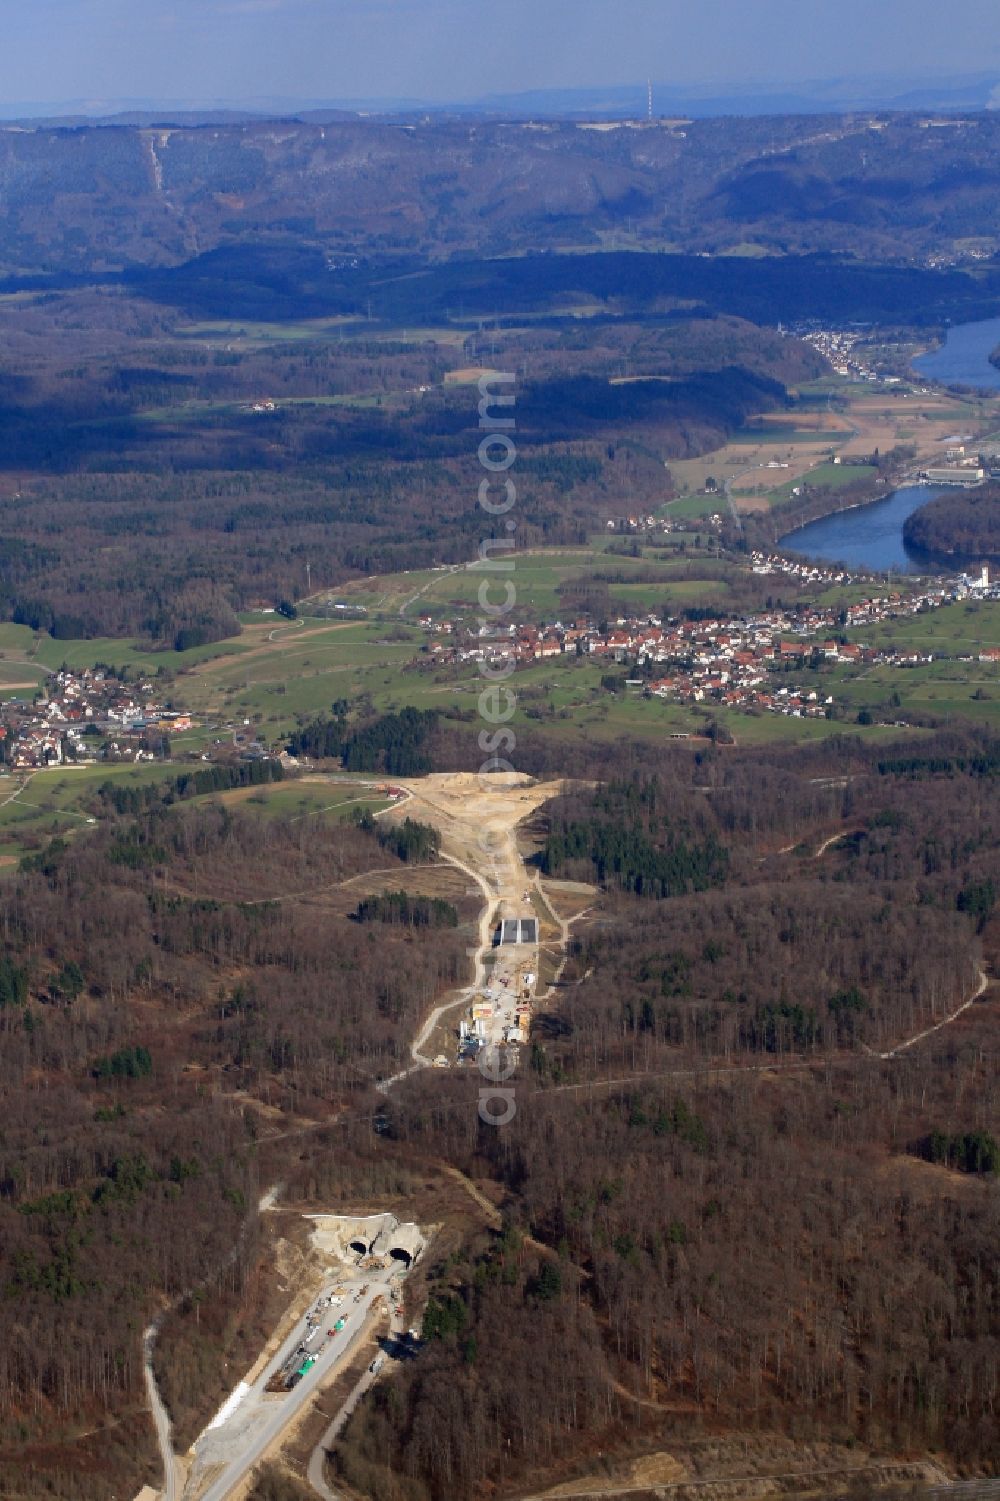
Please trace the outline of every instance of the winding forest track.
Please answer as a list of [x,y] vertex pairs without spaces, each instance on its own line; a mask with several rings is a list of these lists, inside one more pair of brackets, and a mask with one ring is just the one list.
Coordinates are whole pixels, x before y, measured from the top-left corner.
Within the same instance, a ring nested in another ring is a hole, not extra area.
[[891,1050],[877,1055],[880,1060],[885,1061],[894,1059],[914,1045],[953,1023],[984,994],[989,984],[988,977],[980,965],[978,969],[977,986],[973,993],[951,1013],[940,1021],[908,1038]]
[[164,1483],[160,1493],[161,1501],[178,1501],[177,1460],[173,1449],[171,1423],[156,1382],[152,1364],[153,1351],[163,1315],[143,1332],[143,1367],[144,1379],[164,1474]]
[[988,988],[990,981],[984,970],[979,966],[976,988],[954,1011],[929,1027],[925,1028],[886,1051],[880,1052],[867,1048],[863,1051],[837,1054],[803,1054],[783,1059],[771,1059],[759,1064],[709,1064],[673,1070],[647,1072],[639,1071],[603,1080],[589,1080],[582,1083],[555,1086],[544,1094],[592,1091],[633,1086],[641,1081],[670,1078],[705,1078],[717,1075],[753,1074],[800,1071],[834,1059],[840,1063],[870,1063],[894,1061],[910,1048],[953,1023],[979,1000]]
[[[926,1481],[930,1463],[925,1461],[875,1461],[859,1466],[834,1466],[772,1474],[767,1472],[737,1476],[696,1477],[656,1482],[646,1480],[638,1482],[605,1480],[591,1483],[584,1481],[577,1486],[570,1484],[523,1496],[520,1501],[583,1501],[587,1498],[656,1495],[666,1501],[672,1496],[683,1495],[692,1490],[707,1490],[714,1488],[731,1495],[730,1487],[750,1486],[749,1494],[757,1495],[766,1494],[761,1488],[773,1482],[801,1481],[810,1487],[818,1480],[836,1476],[855,1477],[855,1484],[863,1477],[880,1488],[891,1480]],[[933,1495],[947,1496],[948,1490],[938,1486]]]

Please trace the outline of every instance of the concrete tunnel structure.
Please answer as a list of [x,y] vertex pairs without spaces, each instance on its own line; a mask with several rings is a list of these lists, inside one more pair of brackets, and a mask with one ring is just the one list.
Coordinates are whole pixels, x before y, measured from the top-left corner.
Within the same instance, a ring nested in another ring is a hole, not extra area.
[[414,1264],[424,1249],[424,1240],[418,1226],[412,1223],[400,1223],[391,1213],[357,1221],[350,1229],[346,1238],[349,1249],[359,1256],[371,1256],[394,1258],[404,1263],[408,1268]]

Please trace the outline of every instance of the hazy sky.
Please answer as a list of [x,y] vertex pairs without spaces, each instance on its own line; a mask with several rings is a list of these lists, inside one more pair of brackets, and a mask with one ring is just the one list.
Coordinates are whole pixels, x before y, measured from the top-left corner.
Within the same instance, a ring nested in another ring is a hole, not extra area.
[[268,95],[313,99],[401,96],[430,99],[459,99],[532,88],[632,83],[652,76],[665,82],[784,81],[879,74],[935,76],[1000,69],[1000,7],[997,0],[0,0],[0,107],[16,102],[138,98],[240,98]]

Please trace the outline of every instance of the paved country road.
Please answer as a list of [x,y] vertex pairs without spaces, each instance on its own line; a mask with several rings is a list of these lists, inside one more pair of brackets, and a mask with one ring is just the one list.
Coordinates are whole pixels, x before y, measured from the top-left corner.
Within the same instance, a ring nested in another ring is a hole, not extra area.
[[[338,1435],[362,1398],[378,1378],[378,1373],[372,1372],[370,1365],[361,1376],[335,1416],[311,1455],[307,1472],[308,1482],[323,1501],[343,1501],[343,1497],[331,1488],[325,1477],[325,1464],[327,1452],[331,1449]],[[406,1325],[400,1311],[394,1307],[391,1315],[390,1340],[395,1341],[405,1333]]]

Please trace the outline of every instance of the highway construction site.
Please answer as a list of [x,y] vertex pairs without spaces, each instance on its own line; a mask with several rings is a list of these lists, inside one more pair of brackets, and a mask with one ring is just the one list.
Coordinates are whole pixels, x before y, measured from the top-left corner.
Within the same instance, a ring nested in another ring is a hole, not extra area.
[[[332,1496],[324,1477],[325,1452],[363,1390],[421,1347],[417,1330],[409,1328],[404,1311],[404,1280],[424,1253],[428,1234],[390,1214],[341,1216],[318,1213],[304,1216],[311,1223],[310,1246],[323,1267],[322,1285],[313,1287],[306,1307],[301,1292],[253,1367],[233,1390],[182,1461],[172,1453],[169,1426],[147,1361],[147,1375],[166,1474],[162,1501],[222,1501],[242,1495],[256,1465],[279,1452],[322,1391],[329,1388],[376,1334],[380,1349],[334,1419],[309,1463],[309,1481],[320,1496]],[[561,790],[561,783],[537,784],[520,775],[492,777],[485,781],[469,774],[441,774],[402,783],[399,800],[381,816],[391,819],[410,817],[432,824],[440,831],[442,859],[465,874],[482,900],[472,983],[434,1009],[412,1045],[412,1066],[379,1086],[385,1094],[416,1068],[475,1064],[482,1049],[503,1049],[509,1066],[516,1066],[520,1046],[527,1041],[538,980],[542,920],[560,948],[565,944],[569,921],[556,916],[537,884],[530,881],[516,839],[516,827]],[[426,1055],[421,1048],[451,1037],[451,1054]]]
[[403,1282],[425,1250],[425,1234],[419,1227],[386,1214],[367,1217],[313,1216],[312,1246],[329,1267],[329,1278],[284,1334],[273,1356],[259,1362],[235,1388],[195,1443],[181,1501],[221,1501],[236,1494],[253,1467],[276,1448],[322,1387],[330,1383],[375,1326],[381,1324],[380,1349],[368,1372],[373,1379],[381,1373],[387,1358],[418,1347],[416,1332],[407,1330],[403,1314]]

